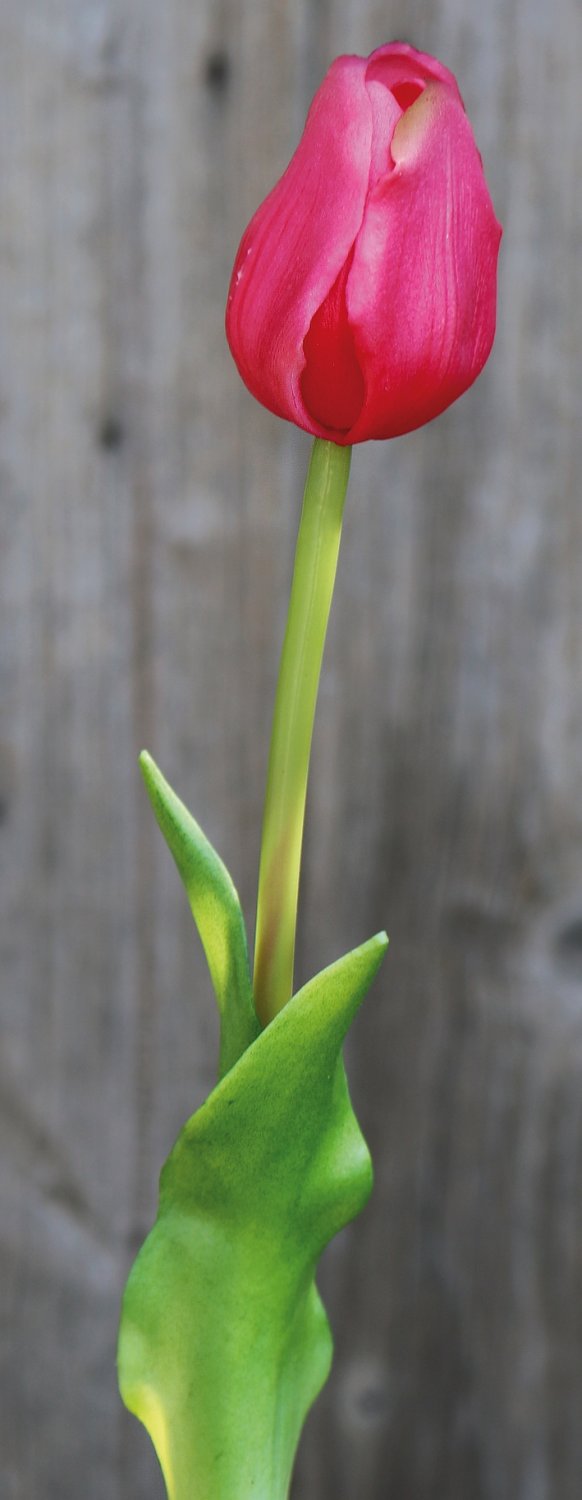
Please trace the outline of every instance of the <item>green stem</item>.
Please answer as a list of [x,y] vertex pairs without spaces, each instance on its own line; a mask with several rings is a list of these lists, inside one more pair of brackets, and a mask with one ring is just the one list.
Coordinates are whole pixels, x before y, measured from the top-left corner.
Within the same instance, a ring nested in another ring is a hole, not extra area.
[[340,544],[343,513],[350,468],[351,449],[315,438],[305,487],[286,630],[281,658],[274,713],[264,811],[258,892],[254,984],[255,1003],[259,1019],[265,1026],[285,1005],[292,995],[297,904],[307,783],[316,698]]

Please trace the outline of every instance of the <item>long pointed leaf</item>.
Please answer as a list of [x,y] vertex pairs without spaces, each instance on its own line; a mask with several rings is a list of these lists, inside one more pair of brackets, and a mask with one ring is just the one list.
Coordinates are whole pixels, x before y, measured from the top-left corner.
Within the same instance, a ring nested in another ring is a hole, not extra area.
[[224,1075],[260,1033],[260,1026],[255,1012],[249,966],[246,932],[238,895],[228,871],[197,823],[169,785],[149,754],[142,751],[140,766],[155,816],[173,856],[182,879],[205,952],[221,1018],[220,1077]]

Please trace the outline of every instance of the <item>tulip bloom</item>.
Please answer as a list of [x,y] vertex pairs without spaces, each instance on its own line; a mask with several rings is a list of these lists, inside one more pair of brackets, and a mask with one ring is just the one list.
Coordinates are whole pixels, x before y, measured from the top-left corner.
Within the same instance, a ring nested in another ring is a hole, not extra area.
[[441,63],[401,42],[377,49],[368,59],[348,55],[335,60],[312,102],[301,141],[285,173],[253,217],[238,250],[227,300],[226,331],[233,357],[248,388],[267,408],[319,437],[346,444],[403,434],[434,418],[474,382],[489,355],[495,331],[497,254],[501,235],[470,124],[455,79]]

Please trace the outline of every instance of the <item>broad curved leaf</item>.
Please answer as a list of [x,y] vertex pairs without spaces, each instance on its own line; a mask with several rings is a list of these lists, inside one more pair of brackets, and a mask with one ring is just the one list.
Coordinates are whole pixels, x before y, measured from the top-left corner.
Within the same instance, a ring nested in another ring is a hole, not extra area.
[[328,1322],[313,1281],[322,1247],[364,1206],[373,1179],[369,1154],[351,1108],[341,1053],[346,1031],[381,962],[388,941],[382,933],[314,978],[251,1044],[184,1128],[162,1172],[158,1218],[134,1265],[125,1293],[119,1345],[119,1376],[123,1400],[148,1428],[160,1459],[170,1500],[284,1500],[303,1419],[328,1374],[332,1345]]

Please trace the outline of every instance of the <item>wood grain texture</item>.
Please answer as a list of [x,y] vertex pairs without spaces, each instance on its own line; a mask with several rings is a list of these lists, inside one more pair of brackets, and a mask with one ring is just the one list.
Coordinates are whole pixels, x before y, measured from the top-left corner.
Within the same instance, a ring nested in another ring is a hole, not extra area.
[[475,389],[433,426],[406,439],[357,451],[315,737],[300,928],[299,979],[386,924],[392,953],[348,1049],[354,1099],[377,1164],[373,1203],[327,1254],[321,1283],[338,1340],[334,1374],[307,1425],[294,1492],[312,1500],[579,1500],[582,1478],[582,431],[581,147],[582,14],[577,0],[406,0],[165,0],[4,0],[0,10],[0,904],[2,915],[2,1123],[0,1492],[12,1500],[161,1500],[163,1486],[145,1436],[119,1406],[113,1369],[118,1300],[130,1258],[154,1214],[158,1169],[180,1125],[212,1085],[217,1039],[208,982],[185,902],[141,790],[135,756],[145,742],[233,869],[251,928],[268,729],[308,441],[253,405],[230,362],[221,327],[230,267],[243,225],[287,161],[313,91],[333,55],[402,36],[439,55],[458,73],[504,226],[499,331],[494,358]]

